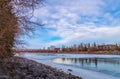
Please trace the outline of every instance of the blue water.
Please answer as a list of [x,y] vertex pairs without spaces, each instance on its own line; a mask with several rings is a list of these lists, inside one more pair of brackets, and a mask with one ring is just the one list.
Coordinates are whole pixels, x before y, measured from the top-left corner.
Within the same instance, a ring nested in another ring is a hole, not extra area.
[[[23,53],[25,54],[21,53],[24,54],[21,56],[35,60],[44,60],[42,61],[47,60],[49,60],[54,62],[54,63],[66,65],[75,67],[85,69],[94,71],[99,72],[110,75],[117,77],[119,77],[120,79],[120,58],[115,58],[117,57],[113,58],[99,58],[101,57],[97,58],[98,57],[93,58],[56,58],[60,56],[58,54],[44,53],[25,53],[27,54]],[[52,59],[55,58],[57,59]],[[87,56],[89,57],[89,55]]]
[[56,58],[58,59],[54,59],[53,62],[60,64],[68,65],[76,67],[85,69],[99,72],[110,75],[117,77],[120,77],[120,58]]

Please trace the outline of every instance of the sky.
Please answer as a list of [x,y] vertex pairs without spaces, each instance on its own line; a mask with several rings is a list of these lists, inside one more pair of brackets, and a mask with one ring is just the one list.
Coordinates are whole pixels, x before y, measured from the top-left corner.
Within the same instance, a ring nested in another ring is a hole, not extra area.
[[42,8],[37,8],[34,12],[34,20],[38,22],[43,22],[41,23],[46,24],[40,28],[36,28],[35,35],[34,33],[33,38],[29,38],[25,39],[28,43],[27,48],[38,48],[47,47],[53,45],[59,47],[63,45],[69,46],[74,44],[87,43],[93,43],[95,42],[99,44],[103,44],[103,43],[107,44],[120,43],[120,4],[120,0],[45,0],[44,2],[44,6],[40,7]]

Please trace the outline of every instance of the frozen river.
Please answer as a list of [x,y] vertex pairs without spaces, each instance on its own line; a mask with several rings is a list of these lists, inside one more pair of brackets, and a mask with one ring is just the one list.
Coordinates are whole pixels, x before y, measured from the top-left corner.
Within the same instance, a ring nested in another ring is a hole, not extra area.
[[[69,73],[71,73],[75,75],[83,77],[83,79],[120,79],[120,56],[118,55],[97,55],[81,54],[52,54],[42,53],[44,54],[38,53],[25,53],[23,54],[19,54],[19,56],[21,56],[38,62],[55,67],[59,69],[61,69],[66,72]],[[68,71],[70,69],[73,71]]]

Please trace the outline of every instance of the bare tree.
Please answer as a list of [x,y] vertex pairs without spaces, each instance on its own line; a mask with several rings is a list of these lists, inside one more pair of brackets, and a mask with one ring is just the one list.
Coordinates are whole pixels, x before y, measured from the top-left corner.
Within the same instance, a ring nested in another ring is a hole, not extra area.
[[16,39],[19,35],[23,34],[27,34],[29,30],[30,31],[33,31],[34,25],[34,24],[37,25],[41,25],[41,23],[37,23],[30,20],[33,15],[33,12],[36,7],[40,4],[40,5],[42,4],[42,0],[0,0],[0,58],[2,58],[9,57],[13,55],[12,49],[14,46],[17,40]]

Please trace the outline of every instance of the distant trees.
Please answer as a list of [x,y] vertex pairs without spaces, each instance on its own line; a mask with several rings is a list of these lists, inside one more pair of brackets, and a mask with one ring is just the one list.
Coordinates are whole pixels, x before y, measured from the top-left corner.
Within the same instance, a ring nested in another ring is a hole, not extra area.
[[81,44],[71,46],[67,47],[63,46],[65,47],[62,47],[62,52],[88,52],[101,51],[120,51],[120,47],[117,43],[116,45],[112,44],[105,44],[107,45],[103,44],[105,45],[99,45],[95,43],[91,44],[90,43],[86,44],[81,43]]
[[33,31],[34,25],[33,27],[34,23],[36,25],[41,25],[41,23],[37,23],[30,20],[33,14],[32,14],[34,10],[38,5],[39,4],[43,3],[42,2],[42,0],[0,0],[0,58],[3,58],[7,57],[12,56],[13,53],[12,48],[13,48],[15,44],[19,43],[19,41],[17,39],[18,36],[22,34],[26,34],[30,31]]

